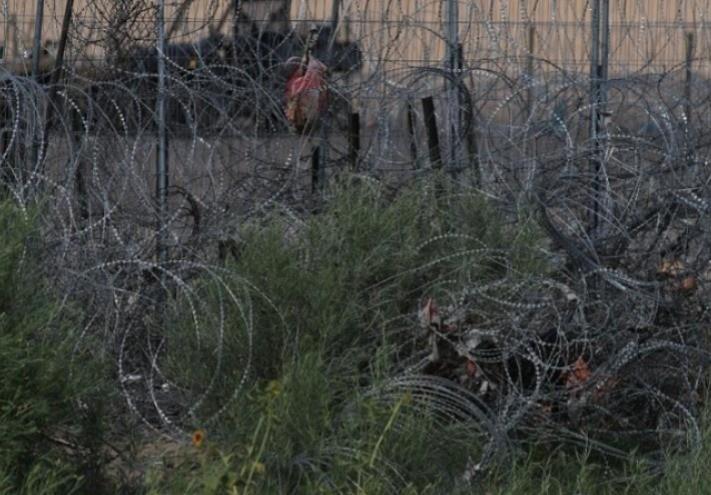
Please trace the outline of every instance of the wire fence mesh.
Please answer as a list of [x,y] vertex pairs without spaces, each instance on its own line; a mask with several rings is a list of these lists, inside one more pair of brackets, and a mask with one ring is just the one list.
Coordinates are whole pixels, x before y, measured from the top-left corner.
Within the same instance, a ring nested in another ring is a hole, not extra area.
[[[35,2],[3,0],[0,6],[3,48],[0,138],[3,187],[22,205],[43,197],[52,203],[44,224],[58,286],[94,310],[86,331],[102,331],[118,350],[119,377],[128,402],[150,427],[179,435],[186,418],[195,417],[214,382],[183,411],[169,411],[160,364],[166,345],[158,336],[148,340],[148,365],[138,355],[142,314],[156,305],[164,286],[188,300],[197,332],[216,334],[217,376],[221,375],[223,320],[193,297],[189,283],[199,273],[212,277],[224,298],[244,315],[247,343],[260,337],[250,323],[248,298],[225,283],[217,256],[239,239],[241,223],[278,209],[296,224],[323,200],[322,185],[347,169],[395,186],[444,166],[462,185],[482,192],[514,221],[524,210],[534,214],[548,237],[548,252],[556,273],[521,281],[514,273],[493,284],[452,293],[441,320],[425,322],[441,347],[451,347],[454,358],[437,357],[438,373],[426,373],[427,365],[408,363],[387,390],[414,390],[456,418],[466,417],[486,424],[494,451],[521,432],[554,433],[582,443],[581,423],[599,451],[614,455],[611,437],[658,445],[660,439],[698,440],[701,388],[707,365],[706,338],[709,267],[709,162],[708,1],[615,1],[610,10],[607,77],[590,76],[592,1],[462,2],[445,2],[205,1],[165,2],[166,49],[157,50],[157,3],[149,0],[75,0],[66,34],[61,29],[66,3],[47,0],[37,74],[31,75]],[[283,107],[288,61],[308,53],[327,64],[330,101],[318,127],[295,134]],[[163,153],[169,182],[160,184],[155,163]],[[236,391],[242,392],[250,364],[247,356]],[[592,95],[591,82],[604,86],[605,102]],[[225,408],[204,414],[205,425],[217,420]],[[165,93],[159,92],[159,66],[164,65]],[[165,125],[165,145],[157,147],[160,123]],[[155,257],[156,239],[162,239],[165,256]],[[63,61],[57,54],[63,36],[68,47]],[[158,100],[165,100],[164,119],[157,119]],[[460,373],[469,361],[478,364],[473,373]],[[479,314],[475,324],[462,315]]]

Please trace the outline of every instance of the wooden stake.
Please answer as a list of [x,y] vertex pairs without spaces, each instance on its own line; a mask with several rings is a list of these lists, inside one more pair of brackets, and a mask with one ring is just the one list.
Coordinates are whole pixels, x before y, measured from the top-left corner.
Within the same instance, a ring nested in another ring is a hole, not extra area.
[[432,168],[438,170],[442,168],[442,161],[441,157],[438,132],[434,104],[432,97],[426,97],[422,99],[422,104],[428,143],[430,162]]
[[410,139],[410,149],[411,159],[413,163],[413,167],[415,170],[419,168],[418,152],[417,147],[417,140],[415,123],[416,121],[416,117],[411,102],[408,100],[406,104],[407,114],[407,129]]
[[352,172],[358,172],[358,161],[360,149],[360,120],[358,112],[351,112],[349,120],[348,147],[349,151],[349,159]]
[[319,190],[321,186],[320,182],[321,170],[321,166],[320,161],[321,155],[320,146],[315,146],[312,153],[311,164],[312,162],[311,175],[311,191],[313,195]]

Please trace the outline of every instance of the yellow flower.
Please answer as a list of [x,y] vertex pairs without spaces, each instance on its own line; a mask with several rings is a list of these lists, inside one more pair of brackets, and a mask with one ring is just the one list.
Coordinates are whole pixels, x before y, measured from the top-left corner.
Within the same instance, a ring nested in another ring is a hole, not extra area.
[[266,468],[264,464],[256,460],[253,464],[253,471],[257,474],[264,474]]
[[198,448],[201,447],[201,446],[204,441],[206,435],[204,430],[202,429],[197,429],[192,435],[192,442],[194,446]]
[[279,381],[277,380],[272,380],[267,384],[266,389],[267,394],[272,398],[275,398],[280,395],[281,391],[281,385]]

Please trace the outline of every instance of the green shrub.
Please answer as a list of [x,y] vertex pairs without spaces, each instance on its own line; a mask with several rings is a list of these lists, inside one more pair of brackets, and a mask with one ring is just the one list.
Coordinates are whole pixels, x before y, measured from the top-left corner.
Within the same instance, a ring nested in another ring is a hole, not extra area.
[[[22,211],[8,201],[0,204],[0,223],[4,239],[0,246],[0,439],[0,486],[5,493],[73,493],[82,485],[81,477],[89,459],[80,457],[77,444],[87,439],[82,435],[86,421],[93,413],[98,393],[102,386],[100,368],[95,360],[75,350],[76,338],[80,329],[64,310],[60,319],[60,307],[55,303],[47,284],[36,267],[39,256],[29,241],[37,234],[33,214]],[[73,366],[73,362],[81,362],[81,366]]]
[[[366,493],[392,493],[392,485],[411,493],[432,493],[452,487],[465,468],[468,454],[476,457],[481,447],[477,431],[437,420],[421,408],[401,407],[394,416],[393,404],[373,402],[360,394],[365,385],[373,385],[393,375],[400,359],[412,350],[419,331],[413,316],[423,296],[444,295],[451,285],[490,280],[503,274],[525,277],[545,267],[535,249],[540,236],[531,223],[508,226],[485,199],[472,191],[433,200],[429,183],[418,183],[389,200],[377,186],[366,185],[336,189],[323,212],[298,224],[291,218],[274,215],[245,229],[240,257],[227,265],[225,271],[203,277],[179,293],[169,313],[166,357],[160,369],[184,392],[184,408],[193,407],[196,428],[206,427],[223,453],[196,474],[194,460],[187,462],[183,471],[157,476],[159,493],[184,490],[193,475],[204,481],[258,463],[267,474],[250,478],[255,493],[350,493],[357,484]],[[280,391],[272,400],[264,400],[274,386]],[[249,364],[249,376],[242,389],[242,377]],[[246,481],[239,476],[230,478],[237,485]],[[234,390],[241,391],[231,403]]]
[[[550,270],[537,249],[543,239],[533,222],[523,218],[510,227],[481,196],[473,193],[445,195],[433,201],[428,186],[419,184],[390,201],[371,186],[339,190],[323,213],[304,222],[295,233],[284,235],[293,221],[276,215],[246,230],[240,258],[230,263],[222,274],[202,278],[176,299],[168,332],[168,358],[162,368],[186,393],[186,404],[213,385],[206,401],[197,409],[195,427],[206,427],[209,439],[204,448],[188,450],[174,468],[153,470],[149,482],[151,493],[223,493],[258,494],[307,493],[428,494],[451,493],[532,494],[583,494],[702,493],[707,483],[708,448],[690,455],[671,458],[664,476],[652,476],[641,461],[611,465],[571,449],[550,450],[550,445],[532,446],[512,461],[495,465],[494,471],[470,487],[460,482],[469,458],[481,459],[482,441],[476,425],[443,420],[436,412],[404,395],[386,403],[366,394],[367,386],[380,383],[396,372],[398,359],[412,351],[418,327],[412,316],[422,296],[444,297],[448,288],[486,282],[502,275],[523,278]],[[245,385],[234,401],[228,402],[248,363],[252,365]],[[198,309],[199,325],[194,327],[191,303]],[[221,417],[211,416],[227,403]],[[251,355],[247,350],[250,331],[252,342]],[[222,353],[218,369],[216,348]]]
[[[412,335],[400,332],[403,316],[416,310],[421,297],[441,293],[457,282],[460,286],[490,280],[505,271],[524,277],[544,269],[541,255],[534,249],[541,237],[531,221],[509,226],[481,196],[471,191],[433,202],[428,184],[417,184],[403,191],[389,201],[379,188],[371,185],[337,189],[323,213],[308,219],[287,235],[295,220],[275,215],[245,229],[240,257],[228,265],[228,272],[204,278],[179,296],[174,304],[173,322],[170,326],[171,358],[179,382],[196,391],[209,382],[215,359],[211,356],[217,344],[226,346],[230,369],[238,369],[250,359],[255,379],[276,379],[301,351],[319,350],[330,365],[352,367],[356,362],[372,360],[378,349],[411,341]],[[193,306],[203,319],[200,333],[193,326]],[[233,304],[224,288],[229,286],[243,305]],[[247,357],[248,333],[252,332],[252,355]]]

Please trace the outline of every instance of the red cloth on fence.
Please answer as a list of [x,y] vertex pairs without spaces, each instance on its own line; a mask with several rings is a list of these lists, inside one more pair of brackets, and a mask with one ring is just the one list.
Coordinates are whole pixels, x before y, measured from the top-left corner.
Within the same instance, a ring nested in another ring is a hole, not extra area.
[[287,119],[299,133],[316,127],[321,116],[328,109],[328,91],[326,77],[327,68],[322,62],[310,56],[310,60],[306,68],[300,61],[297,68],[289,77],[286,84],[286,106],[285,113]]

